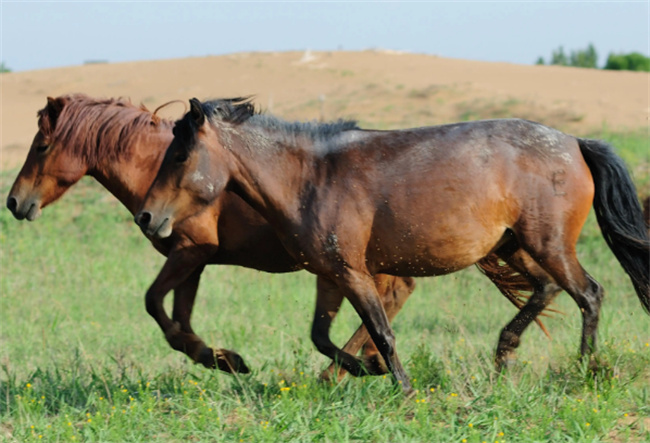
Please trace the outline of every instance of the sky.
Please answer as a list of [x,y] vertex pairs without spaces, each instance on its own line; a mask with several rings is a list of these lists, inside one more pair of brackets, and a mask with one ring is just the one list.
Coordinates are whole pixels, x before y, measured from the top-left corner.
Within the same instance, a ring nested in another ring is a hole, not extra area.
[[436,2],[154,2],[12,1],[0,0],[1,20],[0,60],[13,72],[83,64],[92,61],[120,62],[190,57],[254,51],[389,49],[473,60],[533,64],[541,55],[547,62],[552,51],[563,45],[565,52],[584,49],[592,42],[598,53],[600,67],[610,52],[639,52],[650,55],[650,1],[645,1],[501,2],[476,1]]

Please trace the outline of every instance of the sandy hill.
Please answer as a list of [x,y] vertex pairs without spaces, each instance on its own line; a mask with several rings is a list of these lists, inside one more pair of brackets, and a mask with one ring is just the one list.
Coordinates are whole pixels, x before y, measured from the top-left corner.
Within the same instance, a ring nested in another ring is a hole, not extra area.
[[[438,124],[461,120],[514,116],[536,120],[572,133],[583,134],[606,127],[611,130],[629,130],[647,127],[650,110],[650,76],[646,73],[605,71],[588,69],[478,62],[388,51],[366,51],[362,52],[316,52],[246,53],[209,57],[111,64],[99,64],[35,71],[2,74],[1,163],[3,170],[21,165],[36,130],[36,111],[45,105],[46,97],[77,92],[99,97],[127,97],[152,109],[170,100],[198,97],[202,99],[255,94],[259,107],[290,120],[352,118],[369,128],[398,128]],[[175,104],[165,109],[161,114],[175,119],[184,111],[183,105]]]

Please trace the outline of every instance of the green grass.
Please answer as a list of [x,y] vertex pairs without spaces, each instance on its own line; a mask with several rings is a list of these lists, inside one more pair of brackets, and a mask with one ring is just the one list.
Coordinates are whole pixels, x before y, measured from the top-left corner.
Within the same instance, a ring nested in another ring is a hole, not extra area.
[[[576,362],[582,317],[573,301],[563,292],[555,306],[566,314],[545,320],[554,339],[548,340],[534,325],[524,334],[517,364],[503,377],[493,372],[492,355],[499,331],[514,314],[514,309],[475,268],[440,278],[419,279],[416,291],[394,322],[399,352],[418,393],[407,400],[387,377],[350,378],[336,385],[318,383],[317,376],[327,363],[309,341],[316,279],[305,272],[274,276],[236,267],[209,267],[204,273],[193,318],[194,329],[210,344],[238,351],[254,371],[249,375],[234,377],[192,365],[185,356],[170,349],[154,321],[145,313],[143,295],[164,261],[140,234],[129,213],[92,180],[86,178],[34,223],[16,222],[6,210],[0,211],[0,441],[161,441],[340,441],[533,442],[650,441],[650,319],[645,315],[627,277],[603,241],[592,216],[583,232],[578,249],[581,263],[606,289],[599,332],[601,366],[595,375]],[[635,135],[604,134],[637,170],[647,170],[647,138]],[[360,322],[347,304],[334,325],[333,338],[341,344]],[[1,174],[4,197],[17,171]],[[646,184],[648,176],[635,177]]]

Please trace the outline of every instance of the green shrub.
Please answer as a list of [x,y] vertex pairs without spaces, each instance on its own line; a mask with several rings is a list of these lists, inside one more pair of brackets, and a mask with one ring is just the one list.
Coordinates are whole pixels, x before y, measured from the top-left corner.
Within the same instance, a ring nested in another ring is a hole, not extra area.
[[610,53],[606,63],[604,69],[615,70],[620,70],[641,71],[650,72],[650,58],[643,55],[643,54],[636,52],[626,54],[620,53],[621,54]]

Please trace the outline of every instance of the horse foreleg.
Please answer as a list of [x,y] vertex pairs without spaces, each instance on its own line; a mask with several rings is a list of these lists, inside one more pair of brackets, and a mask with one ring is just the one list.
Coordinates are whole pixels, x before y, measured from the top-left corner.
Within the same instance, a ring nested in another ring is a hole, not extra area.
[[[201,274],[206,260],[210,253],[206,251],[201,251],[183,248],[171,252],[163,267],[146,294],[145,299],[147,312],[156,320],[165,335],[166,339],[172,348],[186,354],[194,361],[210,368],[218,368],[227,372],[248,372],[248,369],[239,355],[231,351],[225,350],[212,350],[191,330],[190,319],[193,305]],[[163,307],[164,298],[173,288],[175,291],[173,320],[169,318]]]
[[[320,352],[334,360],[350,373],[357,376],[376,373],[374,366],[377,362],[363,362],[359,359],[343,351],[334,345],[329,338],[329,327],[333,315],[327,315],[327,312],[336,312],[341,303],[341,294],[345,294],[361,318],[389,369],[405,392],[410,393],[412,390],[408,378],[395,350],[395,338],[387,317],[380,300],[372,276],[348,268],[337,280],[338,291],[329,291],[334,303],[329,305],[322,300],[317,306],[312,333],[312,339]],[[326,327],[320,327],[323,322]]]
[[[404,278],[391,276],[383,274],[379,274],[374,277],[376,287],[381,299],[388,318],[391,323],[415,288],[415,283],[414,279],[408,277]],[[361,347],[366,361],[377,359],[379,352],[375,344],[371,339],[366,327],[362,324],[348,341],[342,350],[355,356]],[[322,372],[320,377],[324,380],[335,380],[340,381],[348,371],[332,362],[327,369]],[[386,370],[384,361],[378,361],[379,367],[376,372],[382,369]]]
[[336,316],[343,300],[343,294],[335,283],[322,277],[318,277],[317,282],[317,293],[316,306],[312,325],[311,338],[313,343],[320,352],[333,360],[335,365],[338,365],[356,376],[368,375],[370,373],[364,366],[361,361],[354,356],[340,350],[331,340],[329,334],[332,321]]
[[[190,357],[194,361],[208,368],[218,368],[223,371],[231,373],[237,372],[248,373],[249,369],[241,357],[235,352],[225,349],[213,349],[207,346],[199,336],[195,334],[191,326],[191,316],[201,275],[205,265],[200,264],[191,275],[174,289],[174,300],[172,318],[174,325],[174,330],[165,335],[174,349],[180,350]],[[174,341],[173,345],[170,340]]]
[[396,349],[396,342],[394,332],[390,326],[388,318],[383,308],[373,279],[367,273],[349,269],[342,276],[339,286],[345,293],[347,297],[361,318],[375,344],[397,383],[401,385],[404,392],[411,393],[412,389],[407,375],[399,359]]

